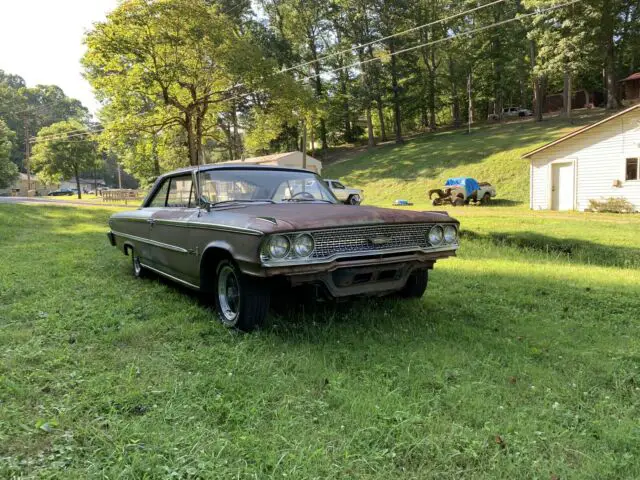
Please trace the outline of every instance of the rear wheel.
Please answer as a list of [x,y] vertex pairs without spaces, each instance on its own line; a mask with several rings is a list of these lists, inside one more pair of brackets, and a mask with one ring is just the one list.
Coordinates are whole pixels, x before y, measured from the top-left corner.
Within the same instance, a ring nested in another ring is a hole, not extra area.
[[426,290],[428,283],[428,269],[421,269],[412,272],[402,290],[399,292],[402,297],[409,298],[421,298]]
[[360,196],[358,195],[353,195],[349,196],[347,203],[351,205],[359,205],[360,203]]
[[243,274],[231,260],[221,260],[216,270],[216,308],[219,319],[225,326],[247,332],[251,331],[263,324],[268,312],[270,297],[268,288],[264,282]]
[[455,197],[452,201],[452,205],[455,206],[462,206],[465,204],[465,200],[463,198],[459,197]]
[[481,204],[487,204],[490,202],[491,198],[491,194],[488,192],[486,192],[483,196],[481,202]]

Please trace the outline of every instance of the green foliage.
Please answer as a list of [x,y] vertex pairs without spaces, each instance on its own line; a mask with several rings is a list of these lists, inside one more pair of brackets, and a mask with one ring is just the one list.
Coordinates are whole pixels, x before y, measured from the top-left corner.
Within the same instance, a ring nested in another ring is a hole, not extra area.
[[[33,149],[32,168],[41,175],[43,179],[49,182],[55,182],[74,177],[78,181],[80,173],[93,168],[98,165],[97,144],[87,136],[77,137],[90,131],[78,121],[67,121],[57,123],[40,130]],[[78,198],[81,198],[80,184],[78,183]]]
[[0,118],[0,189],[4,189],[13,184],[18,177],[18,167],[10,160],[10,156],[13,142],[15,138],[15,133],[10,130],[4,121]]
[[634,204],[623,198],[612,197],[607,199],[589,199],[589,210],[593,212],[614,213],[633,213],[635,210]]
[[[110,209],[4,205],[0,214],[0,477],[93,478],[407,478],[420,479],[639,478],[637,418],[640,281],[637,235],[640,218],[587,214],[543,213],[509,208],[457,209],[465,234],[458,257],[436,263],[426,296],[419,300],[373,299],[338,305],[292,307],[280,314],[273,313],[265,330],[251,335],[235,335],[216,323],[213,313],[194,295],[166,281],[133,279],[129,259],[108,245],[104,233]],[[611,263],[611,253],[636,260],[626,268]],[[520,239],[518,244],[492,239],[492,235]]]

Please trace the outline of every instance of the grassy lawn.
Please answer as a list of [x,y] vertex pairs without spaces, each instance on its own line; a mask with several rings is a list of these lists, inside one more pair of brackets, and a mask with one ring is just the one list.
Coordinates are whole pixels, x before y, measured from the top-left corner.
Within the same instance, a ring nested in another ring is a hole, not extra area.
[[515,208],[457,209],[463,223],[464,241],[458,257],[437,263],[426,297],[410,302],[385,299],[314,308],[299,307],[284,315],[272,314],[267,329],[245,336],[224,330],[198,297],[159,279],[135,280],[128,259],[109,246],[105,234],[109,208],[3,205],[0,209],[0,475],[51,478],[466,478],[615,479],[640,477],[640,248],[636,240],[640,229],[640,217],[533,213]]
[[559,137],[582,125],[602,118],[602,111],[585,111],[576,112],[570,124],[564,118],[555,118],[538,124],[530,120],[476,127],[469,136],[466,131],[458,130],[425,135],[409,140],[401,146],[389,144],[357,156],[351,160],[330,165],[323,169],[323,177],[328,178],[339,178],[350,186],[365,189],[365,204],[390,205],[396,198],[407,199],[416,205],[425,207],[430,204],[426,196],[429,189],[441,187],[448,177],[471,176],[480,181],[489,181],[497,187],[500,206],[528,205],[529,193],[529,161],[521,159],[522,155]]

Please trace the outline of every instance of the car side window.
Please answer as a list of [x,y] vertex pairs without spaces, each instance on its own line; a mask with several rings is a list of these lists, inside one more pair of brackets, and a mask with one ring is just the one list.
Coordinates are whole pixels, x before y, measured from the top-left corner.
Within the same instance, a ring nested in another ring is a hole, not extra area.
[[333,187],[337,189],[345,189],[345,186],[338,182],[333,182]]
[[167,207],[182,208],[194,208],[195,202],[192,176],[190,174],[182,176],[172,177],[170,181],[166,205]]
[[166,179],[156,193],[150,202],[149,201],[148,207],[156,208],[159,207],[165,207],[166,205],[167,196],[169,185],[170,179]]

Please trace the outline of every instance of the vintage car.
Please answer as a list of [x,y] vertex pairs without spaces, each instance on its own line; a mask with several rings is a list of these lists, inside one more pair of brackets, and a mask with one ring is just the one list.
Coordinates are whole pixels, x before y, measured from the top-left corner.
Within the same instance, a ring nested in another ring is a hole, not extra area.
[[111,230],[108,234],[111,244],[131,257],[134,275],[140,277],[151,271],[204,294],[215,301],[218,318],[227,326],[248,331],[260,325],[266,317],[272,288],[310,286],[319,295],[335,299],[359,295],[382,295],[398,291],[404,297],[421,297],[427,287],[428,273],[438,259],[455,255],[458,245],[458,222],[445,213],[403,211],[370,207],[353,207],[339,203],[322,179],[312,172],[295,169],[249,165],[208,165],[177,170],[159,177],[139,210],[116,213],[108,220]]
[[432,205],[437,206],[448,204],[455,206],[467,205],[471,202],[475,203],[486,204],[497,195],[496,188],[488,182],[478,182],[474,179],[469,177],[459,177],[457,178],[451,178],[446,181],[444,188],[429,190],[428,196],[432,201]]

